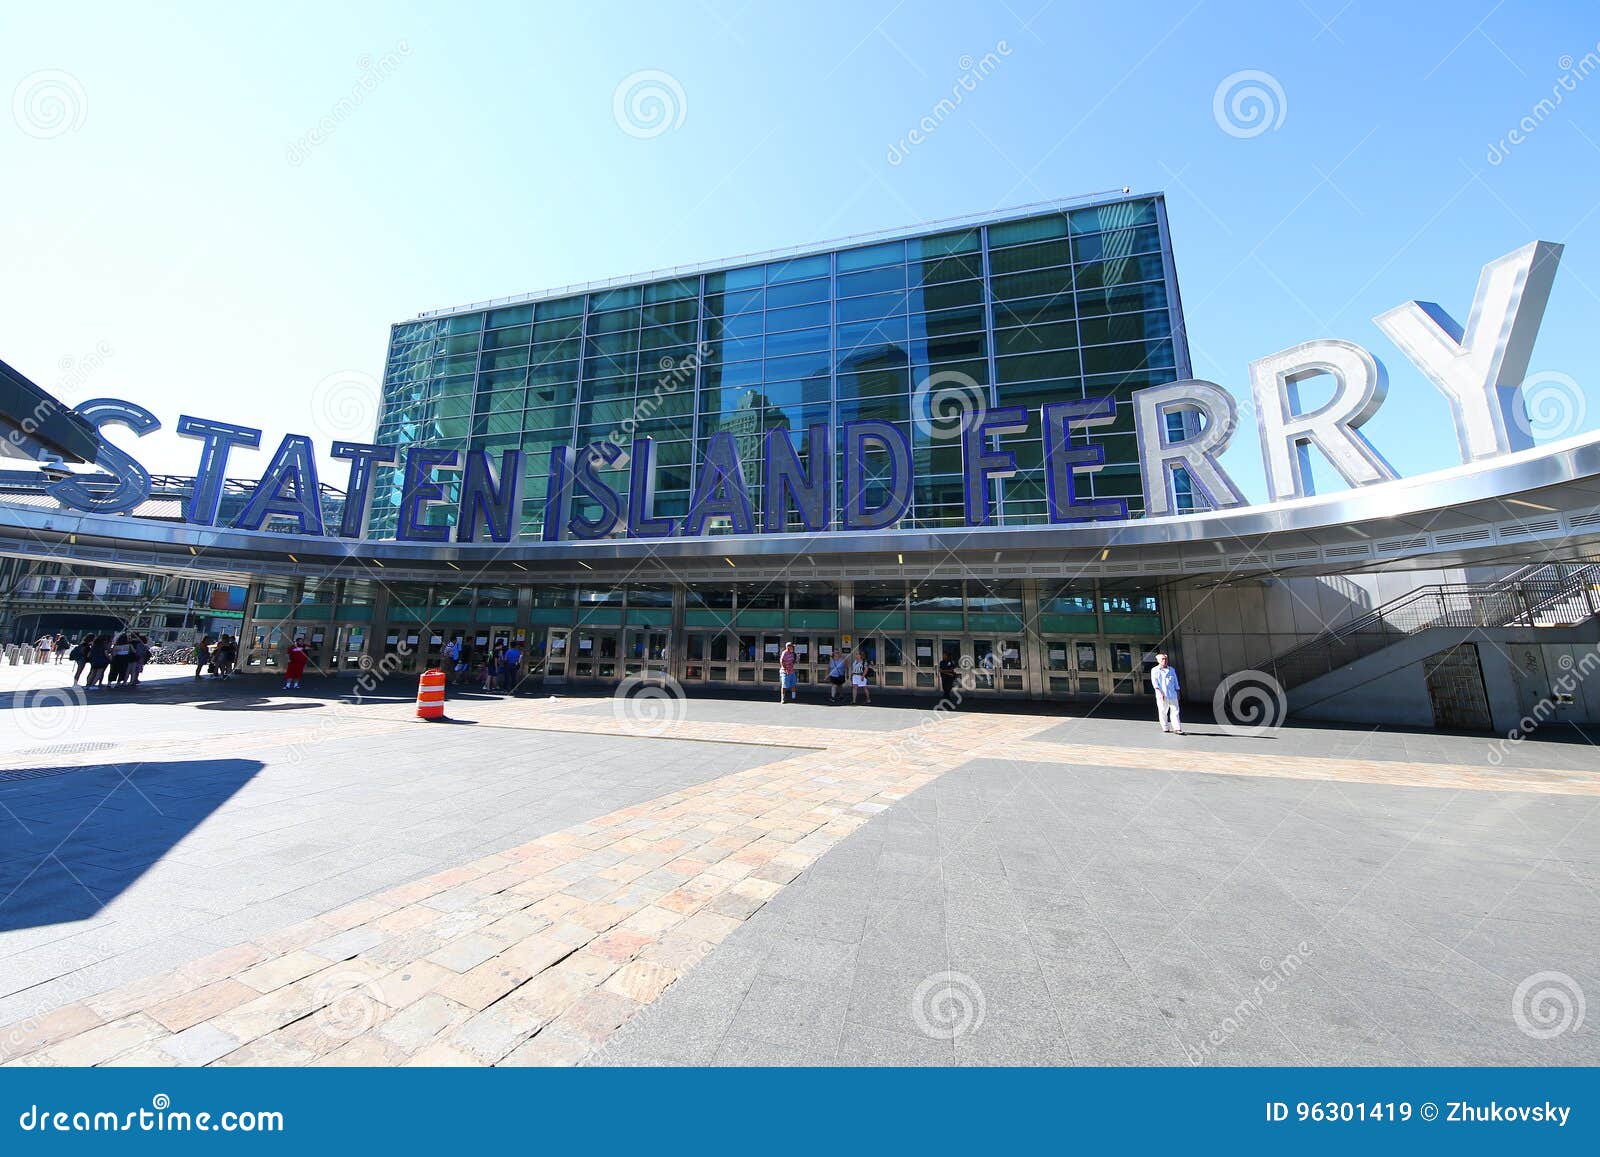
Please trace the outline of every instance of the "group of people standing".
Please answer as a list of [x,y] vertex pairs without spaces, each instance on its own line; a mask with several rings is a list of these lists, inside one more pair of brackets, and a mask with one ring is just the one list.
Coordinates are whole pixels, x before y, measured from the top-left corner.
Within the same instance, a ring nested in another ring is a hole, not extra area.
[[223,634],[214,640],[211,635],[205,633],[196,645],[195,656],[196,662],[194,678],[199,681],[204,673],[216,678],[227,679],[233,674],[237,662],[238,642],[235,636]]
[[68,646],[62,639],[62,645],[54,649],[57,655],[63,652],[74,665],[73,684],[77,685],[87,669],[87,677],[82,685],[86,688],[103,686],[136,687],[140,685],[142,672],[152,654],[152,646],[143,635],[133,632],[120,632],[115,634],[90,635]]
[[47,662],[60,663],[65,656],[68,646],[64,633],[57,633],[53,635],[48,634],[41,636],[35,643],[36,661],[42,663]]
[[[850,687],[850,703],[856,703],[859,696],[866,703],[871,704],[870,687],[876,676],[876,671],[864,650],[859,648],[853,651],[841,651],[832,655],[829,665],[827,678],[830,689],[829,703],[837,703],[840,699],[840,693],[847,681]],[[780,674],[779,703],[798,702],[798,654],[792,641],[786,643],[779,657]]]
[[459,637],[446,642],[442,654],[442,665],[447,673],[447,682],[457,685],[477,685],[485,692],[497,690],[507,693],[513,692],[520,682],[523,653],[520,642],[516,640],[497,639],[492,646],[482,650],[481,655]]

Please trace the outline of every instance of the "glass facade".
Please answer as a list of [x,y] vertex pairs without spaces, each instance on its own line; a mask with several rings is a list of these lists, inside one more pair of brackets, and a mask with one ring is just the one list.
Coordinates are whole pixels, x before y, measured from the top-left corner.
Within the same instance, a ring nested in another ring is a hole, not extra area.
[[[1170,253],[1158,198],[1130,198],[765,262],[406,322],[392,329],[377,442],[388,445],[487,450],[496,464],[504,450],[521,449],[525,479],[521,533],[540,534],[551,448],[648,435],[656,444],[656,515],[687,514],[698,461],[713,434],[732,434],[758,512],[764,439],[772,429],[789,430],[804,461],[806,427],[873,418],[898,424],[913,446],[914,495],[903,528],[963,526],[960,425],[943,405],[973,395],[990,405],[1028,407],[1030,429],[1001,439],[1017,455],[1020,473],[997,484],[997,520],[1008,526],[1046,521],[1039,406],[1048,402],[1107,394],[1117,399],[1116,421],[1073,437],[1104,446],[1107,466],[1082,481],[1083,496],[1123,498],[1137,515],[1142,509],[1130,393],[1176,379],[1188,368]],[[379,470],[368,533],[392,538],[400,499],[400,470]],[[620,495],[629,490],[626,461],[600,474]],[[429,514],[442,523],[454,517],[452,473],[443,473],[449,501]],[[801,529],[793,511],[787,529]]]

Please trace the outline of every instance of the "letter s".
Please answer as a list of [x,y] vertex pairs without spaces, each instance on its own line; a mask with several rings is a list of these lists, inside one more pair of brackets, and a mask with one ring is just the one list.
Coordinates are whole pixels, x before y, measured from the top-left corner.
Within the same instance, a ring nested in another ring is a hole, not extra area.
[[[52,484],[47,490],[53,498],[74,509],[91,513],[117,513],[131,509],[147,499],[152,481],[147,470],[133,457],[102,438],[95,463],[115,479],[117,485],[109,493],[89,489],[77,478],[68,478]],[[75,407],[75,412],[99,430],[110,424],[122,424],[141,437],[160,428],[160,421],[149,411],[135,403],[113,398],[95,398]]]

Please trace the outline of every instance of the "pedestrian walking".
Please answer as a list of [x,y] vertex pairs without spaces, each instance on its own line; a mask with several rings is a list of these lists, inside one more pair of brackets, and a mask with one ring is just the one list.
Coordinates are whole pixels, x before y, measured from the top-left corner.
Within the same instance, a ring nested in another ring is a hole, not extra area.
[[301,679],[309,658],[309,651],[302,636],[296,636],[288,650],[285,674],[285,689],[299,689]]
[[148,641],[142,634],[136,634],[130,639],[129,674],[129,686],[136,687],[140,685],[142,673],[150,655],[151,651]]
[[857,649],[851,665],[851,704],[856,703],[858,692],[862,695],[865,703],[870,704],[870,680],[874,672],[863,650]]
[[72,682],[76,686],[88,663],[90,648],[94,640],[94,636],[87,636],[79,640],[70,650],[69,658],[74,665],[74,670]]
[[514,640],[506,648],[502,656],[501,675],[501,689],[508,693],[515,693],[522,656],[522,651],[518,641]]
[[797,663],[797,655],[794,642],[790,641],[785,644],[779,660],[780,672],[779,703],[798,702],[797,688],[798,684]]
[[959,697],[954,695],[955,688],[958,681],[958,669],[956,661],[949,652],[943,652],[937,670],[941,688],[942,701],[950,708],[954,708],[959,702]]
[[1156,666],[1151,669],[1151,679],[1155,694],[1158,717],[1163,731],[1180,735],[1184,734],[1181,723],[1179,707],[1180,686],[1177,670],[1169,664],[1169,656],[1165,653],[1158,653]]
[[462,646],[460,638],[452,638],[444,645],[441,655],[441,666],[446,673],[447,682],[454,683],[459,681],[460,661]]
[[201,679],[203,671],[212,666],[213,638],[208,634],[204,634],[197,643],[195,653],[196,663],[194,675],[195,680]]
[[65,656],[65,652],[67,648],[67,641],[64,633],[58,632],[54,637],[52,641],[52,650],[53,662],[59,664]]
[[497,642],[486,657],[483,673],[482,690],[486,692],[492,691],[498,683],[504,650],[503,644]]
[[52,653],[54,644],[52,636],[46,634],[35,641],[36,661],[41,663],[49,661]]
[[218,643],[213,651],[212,656],[217,678],[224,680],[229,678],[237,656],[237,642],[233,636],[224,634],[219,637]]
[[839,693],[848,678],[849,668],[849,658],[846,653],[840,652],[834,655],[830,663],[827,676],[830,687],[830,704],[838,701]]
[[112,686],[123,686],[127,680],[128,667],[132,651],[127,632],[120,632],[113,639],[110,654],[109,679]]
[[99,687],[103,685],[103,680],[111,659],[110,635],[94,636],[89,649],[89,673],[84,687]]

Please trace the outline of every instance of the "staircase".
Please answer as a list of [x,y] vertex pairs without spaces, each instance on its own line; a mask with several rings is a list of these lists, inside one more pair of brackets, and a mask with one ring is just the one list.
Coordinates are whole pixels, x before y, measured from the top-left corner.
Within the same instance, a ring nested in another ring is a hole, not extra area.
[[1468,628],[1573,626],[1595,616],[1600,603],[1600,559],[1569,562],[1532,564],[1494,582],[1426,585],[1333,627],[1307,641],[1254,665],[1274,678],[1286,691],[1426,630],[1438,627]]

